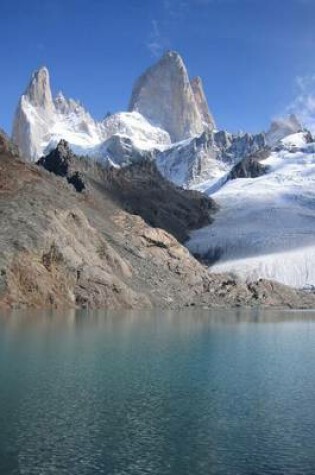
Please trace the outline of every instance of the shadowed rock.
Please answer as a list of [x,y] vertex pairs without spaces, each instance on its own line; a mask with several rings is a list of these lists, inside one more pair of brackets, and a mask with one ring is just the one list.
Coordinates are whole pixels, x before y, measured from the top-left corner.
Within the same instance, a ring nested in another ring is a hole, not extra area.
[[218,210],[215,201],[207,196],[197,191],[183,189],[176,186],[161,176],[154,162],[144,161],[119,169],[111,168],[104,172],[104,186],[126,211],[141,216],[150,226],[162,228],[176,237],[181,243],[187,239],[190,230],[196,229],[211,223],[213,214]]
[[228,175],[228,180],[231,180],[239,178],[256,178],[264,175],[269,172],[269,167],[261,163],[260,164],[260,160],[267,158],[270,152],[269,150],[265,150],[253,155],[245,158],[238,163],[233,167],[231,171]]
[[77,167],[77,158],[70,149],[68,144],[65,140],[61,140],[55,149],[50,152],[47,156],[41,158],[37,163],[38,165],[43,167],[50,172],[51,172],[58,176],[65,177],[69,183],[73,185],[77,192],[82,192],[86,187],[86,183],[85,183],[83,175],[78,172]]
[[103,189],[128,212],[139,215],[151,226],[162,228],[169,232],[182,242],[188,238],[188,231],[207,225],[211,222],[211,217],[217,208],[214,200],[196,191],[184,190],[167,181],[159,172],[154,162],[140,157],[138,161],[122,168],[106,167],[92,163],[87,159],[76,157],[71,151],[67,143],[61,140],[56,149],[51,151],[47,156],[39,160],[38,165],[42,166],[52,173],[66,178],[79,192],[86,188],[87,182],[86,175],[97,179],[101,184]]

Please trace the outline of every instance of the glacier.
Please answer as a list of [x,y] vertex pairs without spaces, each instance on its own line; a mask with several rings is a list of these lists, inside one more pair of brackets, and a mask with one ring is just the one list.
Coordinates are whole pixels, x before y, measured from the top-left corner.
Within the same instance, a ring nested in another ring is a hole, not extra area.
[[[280,141],[280,143],[262,163],[270,167],[267,174],[257,178],[241,178],[228,181],[215,192],[207,191],[216,201],[220,208],[212,225],[193,232],[187,245],[191,252],[209,261],[211,272],[229,272],[245,280],[255,280],[259,278],[265,278],[278,281],[296,288],[315,288],[315,143],[309,143],[308,134],[302,132],[291,135]],[[207,186],[203,184],[196,188],[206,190]]]

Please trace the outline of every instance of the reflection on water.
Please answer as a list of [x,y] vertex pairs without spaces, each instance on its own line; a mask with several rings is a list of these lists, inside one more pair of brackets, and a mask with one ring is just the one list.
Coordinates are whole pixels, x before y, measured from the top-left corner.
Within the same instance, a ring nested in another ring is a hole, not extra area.
[[314,475],[315,471],[315,343],[315,312],[263,312],[238,310],[234,311],[154,312],[28,312],[0,315],[0,474],[103,474],[245,475],[297,474]]

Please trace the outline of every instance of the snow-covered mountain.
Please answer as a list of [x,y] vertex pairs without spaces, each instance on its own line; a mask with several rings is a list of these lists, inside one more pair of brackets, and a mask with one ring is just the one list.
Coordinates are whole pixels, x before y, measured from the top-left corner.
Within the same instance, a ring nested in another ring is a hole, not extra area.
[[[215,262],[211,268],[213,272],[231,272],[245,279],[252,280],[259,278],[269,278],[299,288],[315,285],[315,142],[311,142],[309,134],[301,132],[289,136],[282,140],[262,163],[268,166],[269,173],[257,178],[242,178],[229,181],[216,192],[211,195],[221,207],[212,225],[192,233],[188,246],[192,252],[199,254]],[[206,189],[203,184],[199,189]]]
[[[209,110],[201,79],[197,78],[190,82],[187,70],[181,57],[176,52],[167,52],[159,61],[145,72],[137,81],[130,101],[129,112],[121,112],[107,117],[102,121],[96,121],[80,103],[72,99],[68,99],[60,92],[53,98],[48,70],[45,66],[33,73],[31,80],[25,92],[21,97],[15,115],[12,138],[25,158],[34,161],[54,147],[61,139],[65,139],[75,153],[105,160],[116,161],[112,153],[107,153],[108,148],[113,151],[113,143],[118,146],[120,152],[126,147],[126,153],[130,156],[130,148],[134,149],[136,155],[145,151],[162,150],[172,142],[188,138],[193,138],[205,130],[212,130],[215,126],[214,120]],[[117,163],[124,162],[123,157],[118,156]]]
[[22,155],[27,159],[35,161],[52,148],[63,138],[67,141],[74,152],[80,155],[87,155],[100,159],[114,158],[107,152],[108,146],[112,151],[112,142],[119,143],[123,147],[126,143],[130,149],[130,141],[136,152],[140,150],[147,150],[170,144],[170,138],[167,132],[157,127],[152,126],[143,116],[136,112],[123,112],[111,115],[100,122],[94,120],[91,116],[79,102],[65,98],[61,92],[53,99],[51,91],[49,72],[44,66],[33,74],[29,85],[19,101],[15,116],[12,138],[19,148]]
[[[233,135],[224,131],[220,132],[215,131],[215,123],[208,106],[200,77],[190,81],[187,70],[179,54],[171,51],[164,54],[162,58],[139,78],[133,90],[130,103],[129,112],[121,112],[108,116],[102,121],[96,121],[79,102],[67,98],[60,92],[53,98],[48,70],[44,67],[33,74],[29,85],[19,101],[13,127],[13,139],[26,159],[35,161],[47,153],[63,139],[67,141],[75,154],[88,156],[119,166],[127,164],[145,157],[156,159],[159,170],[165,177],[179,185],[188,187],[223,176],[238,160],[253,153],[258,149],[265,146],[264,134],[254,136],[247,134]],[[184,138],[179,143],[173,141]]]

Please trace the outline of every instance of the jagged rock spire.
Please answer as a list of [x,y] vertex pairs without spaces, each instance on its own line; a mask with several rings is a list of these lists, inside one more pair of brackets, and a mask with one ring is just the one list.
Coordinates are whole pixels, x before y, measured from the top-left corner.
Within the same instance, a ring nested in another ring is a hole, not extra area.
[[24,94],[28,99],[31,104],[35,106],[44,108],[48,110],[53,108],[53,100],[50,85],[50,78],[48,69],[46,67],[42,67],[33,73],[29,84]]
[[[21,156],[27,160],[35,160],[38,156],[40,152],[40,145],[42,137],[46,135],[49,131],[50,126],[55,109],[52,96],[50,85],[49,71],[46,67],[42,67],[33,73],[28,86],[19,101],[16,111],[13,124],[12,139],[19,149]],[[32,115],[32,109],[38,112],[35,119]]]
[[206,126],[211,130],[215,129],[216,127],[214,119],[209,109],[207,100],[204,92],[202,79],[198,76],[191,80],[191,85],[197,105],[203,121]]
[[[184,62],[179,54],[173,51],[167,51],[157,63],[152,66],[139,78],[135,84],[129,106],[129,111],[136,111],[140,113],[153,124],[165,129],[170,135],[173,142],[179,141],[202,133],[205,128],[203,118],[195,97]],[[202,107],[205,108],[205,98],[203,94],[202,98]]]

